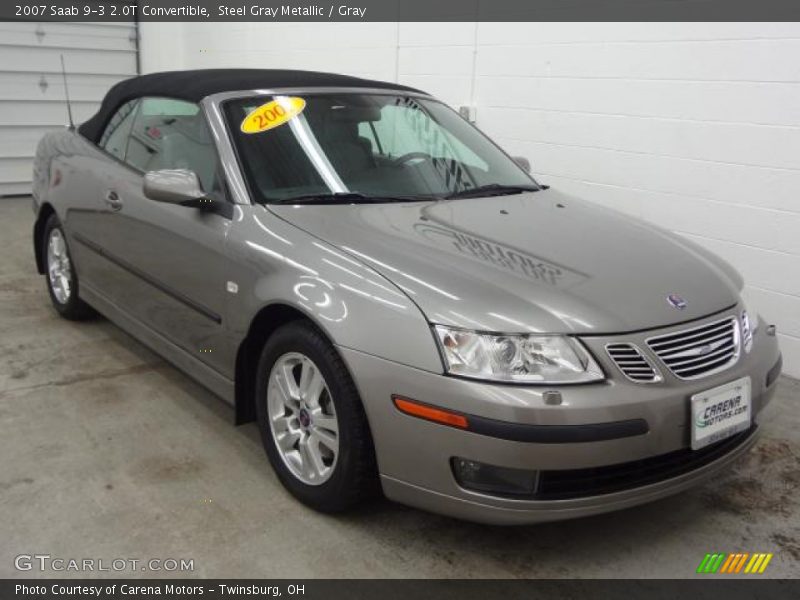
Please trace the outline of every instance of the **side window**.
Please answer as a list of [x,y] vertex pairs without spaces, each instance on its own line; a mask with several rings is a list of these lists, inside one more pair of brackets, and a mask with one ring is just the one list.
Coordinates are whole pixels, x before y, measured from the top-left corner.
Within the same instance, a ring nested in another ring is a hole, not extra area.
[[203,114],[197,104],[173,99],[149,97],[142,98],[133,124],[125,161],[143,172],[166,169],[189,169],[196,173],[204,190],[209,193],[221,191],[217,156],[214,144]]
[[124,160],[126,151],[127,144],[134,120],[139,99],[126,102],[113,116],[107,125],[99,142],[99,146],[120,160]]

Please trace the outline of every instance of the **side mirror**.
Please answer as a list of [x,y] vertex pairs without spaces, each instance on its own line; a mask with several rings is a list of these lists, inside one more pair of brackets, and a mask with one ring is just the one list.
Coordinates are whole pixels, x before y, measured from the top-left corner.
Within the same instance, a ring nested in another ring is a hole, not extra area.
[[146,197],[155,201],[183,205],[192,205],[205,198],[207,194],[203,191],[197,176],[193,171],[182,169],[164,170],[146,172],[144,177],[143,192]]
[[513,159],[519,166],[527,172],[530,173],[531,169],[531,165],[529,160],[527,158],[519,156],[514,156]]

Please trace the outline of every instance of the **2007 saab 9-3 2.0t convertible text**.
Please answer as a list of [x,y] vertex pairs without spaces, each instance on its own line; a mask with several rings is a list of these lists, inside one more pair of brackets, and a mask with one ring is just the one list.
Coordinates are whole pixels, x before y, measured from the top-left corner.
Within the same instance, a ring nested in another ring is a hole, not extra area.
[[285,487],[305,504],[322,511],[340,511],[382,490],[392,500],[461,518],[492,523],[525,523],[580,516],[626,507],[675,493],[720,473],[755,443],[758,414],[771,397],[782,364],[774,327],[761,323],[739,298],[743,280],[730,266],[694,243],[652,226],[540,185],[527,172],[527,160],[513,159],[454,111],[425,93],[396,84],[311,72],[251,70],[203,70],[145,75],[119,83],[108,92],[97,114],[78,128],[47,134],[38,147],[34,169],[35,251],[56,310],[67,319],[82,319],[97,310],[235,406],[237,423],[257,419],[268,458]]

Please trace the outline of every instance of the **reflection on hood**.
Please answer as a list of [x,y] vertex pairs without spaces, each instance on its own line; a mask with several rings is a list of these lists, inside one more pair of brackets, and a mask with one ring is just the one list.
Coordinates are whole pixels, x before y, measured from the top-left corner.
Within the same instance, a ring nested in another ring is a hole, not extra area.
[[449,242],[460,253],[538,282],[561,288],[569,288],[580,283],[589,276],[533,255],[521,250],[443,225],[435,225],[420,221],[414,225],[415,231],[437,245]]

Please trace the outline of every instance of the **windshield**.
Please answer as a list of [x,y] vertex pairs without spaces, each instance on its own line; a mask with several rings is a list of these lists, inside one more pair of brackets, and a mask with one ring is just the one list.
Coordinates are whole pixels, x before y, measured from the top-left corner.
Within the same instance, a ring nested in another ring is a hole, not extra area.
[[451,109],[435,100],[392,94],[330,94],[261,97],[227,101],[225,111],[243,169],[258,202],[282,202],[321,196],[357,202],[359,197],[372,200],[423,199],[465,196],[477,188],[487,188],[487,196],[507,188],[510,192],[538,189],[535,181],[486,137]]

